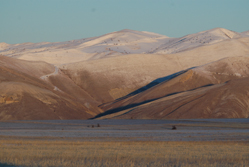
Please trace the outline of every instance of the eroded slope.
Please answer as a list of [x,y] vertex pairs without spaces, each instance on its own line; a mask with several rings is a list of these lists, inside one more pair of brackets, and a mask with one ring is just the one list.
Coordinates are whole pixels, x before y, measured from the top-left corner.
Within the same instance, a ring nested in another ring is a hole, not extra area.
[[249,74],[249,57],[233,57],[224,59],[199,67],[189,70],[185,73],[178,76],[168,81],[163,82],[145,91],[135,95],[122,98],[110,103],[100,106],[107,112],[101,115],[107,115],[102,118],[120,117],[121,118],[145,118],[149,119],[170,118],[248,118],[248,106],[247,99],[249,98],[247,93],[248,89],[247,85]]
[[[62,74],[54,74],[55,70],[55,66],[42,62],[31,62],[0,56],[0,120],[23,120],[46,119],[85,119],[90,118],[97,114],[101,113],[102,110],[97,107],[98,103],[94,100],[85,92],[78,87],[67,77]],[[57,82],[60,81],[60,83],[53,83],[52,81],[53,77],[56,77]],[[81,94],[80,98],[77,97]]]

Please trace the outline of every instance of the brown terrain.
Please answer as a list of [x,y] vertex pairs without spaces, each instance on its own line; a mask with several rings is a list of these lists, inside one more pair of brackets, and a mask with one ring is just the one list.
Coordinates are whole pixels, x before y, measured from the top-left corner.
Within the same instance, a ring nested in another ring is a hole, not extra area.
[[[0,120],[27,120],[50,119],[85,119],[94,118],[103,119],[107,118],[144,119],[167,119],[190,118],[249,118],[247,87],[249,72],[249,38],[246,32],[240,34],[223,29],[214,29],[209,31],[187,36],[178,39],[174,37],[172,44],[167,43],[169,38],[167,37],[156,36],[156,40],[167,40],[166,43],[152,52],[131,54],[124,54],[95,58],[99,56],[87,60],[83,57],[74,56],[66,63],[70,57],[70,53],[63,59],[64,52],[63,46],[83,47],[87,50],[86,44],[90,46],[91,42],[99,46],[98,41],[102,42],[100,46],[102,47],[104,37],[106,41],[118,40],[114,33],[98,38],[90,39],[84,44],[79,43],[75,44],[52,44],[52,53],[49,49],[50,44],[44,43],[46,54],[58,53],[51,58],[42,52],[38,52],[36,44],[35,51],[28,49],[23,49],[18,45],[1,44],[3,51],[8,56],[0,56]],[[148,41],[154,39],[146,33],[146,37],[139,35],[136,40]],[[129,30],[118,32],[123,34],[122,40],[126,40]],[[163,53],[170,48],[175,50],[169,54]],[[22,44],[31,48],[32,44]],[[202,40],[193,44],[195,39]],[[12,52],[11,47],[16,48]],[[18,56],[19,50],[22,56]],[[25,57],[26,52],[30,55]]]
[[214,44],[200,47],[187,51],[181,52],[174,54],[132,54],[88,61],[83,61],[59,66],[60,69],[67,75],[78,85],[88,92],[97,100],[102,103],[109,102],[122,97],[139,89],[149,84],[153,85],[165,79],[172,74],[187,70],[187,69],[206,64],[223,58],[230,57],[244,56],[249,55],[249,38],[241,38],[237,39],[227,40]]
[[[42,119],[86,119],[94,116],[102,111],[97,107],[98,103],[94,100],[85,92],[76,85],[67,77],[62,74],[57,74],[49,76],[48,74],[54,73],[55,69],[54,66],[44,62],[31,62],[0,56],[0,97],[0,120],[19,120]],[[40,78],[45,75],[45,78]]]
[[[107,103],[101,106],[106,112],[104,118],[113,118],[111,117],[125,118],[146,119],[151,118],[155,119],[166,118],[164,119],[173,118],[171,119],[180,118],[247,118],[249,115],[248,105],[249,106],[248,100],[249,62],[249,57],[238,57],[234,58],[228,58],[199,67],[190,70],[168,81],[165,81],[151,88],[140,93],[122,98],[110,103]],[[110,113],[110,115],[106,115],[106,113]]]

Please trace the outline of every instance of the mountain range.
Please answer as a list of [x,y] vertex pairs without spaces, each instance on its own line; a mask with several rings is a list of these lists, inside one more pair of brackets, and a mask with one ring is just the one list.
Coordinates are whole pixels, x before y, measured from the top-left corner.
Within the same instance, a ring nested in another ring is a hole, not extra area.
[[30,120],[53,119],[162,119],[211,118],[249,118],[249,89],[248,84],[249,78],[249,31],[240,33],[221,28],[216,28],[178,38],[173,38],[150,32],[130,30],[126,29],[96,37],[53,43],[48,42],[12,44],[0,43],[0,120]]

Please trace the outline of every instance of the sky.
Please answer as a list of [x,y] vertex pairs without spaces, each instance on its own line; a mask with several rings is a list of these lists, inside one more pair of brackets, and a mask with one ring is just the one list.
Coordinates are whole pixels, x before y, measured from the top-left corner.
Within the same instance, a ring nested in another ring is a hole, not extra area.
[[0,42],[12,44],[28,42],[57,42],[99,36],[108,33],[124,29],[128,29],[153,32],[171,37],[178,37],[218,27],[224,28],[238,32],[249,31],[249,0],[0,0]]

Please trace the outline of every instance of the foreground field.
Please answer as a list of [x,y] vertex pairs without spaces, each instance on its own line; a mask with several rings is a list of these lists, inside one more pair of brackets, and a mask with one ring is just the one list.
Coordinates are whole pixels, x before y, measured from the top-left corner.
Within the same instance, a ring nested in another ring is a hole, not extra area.
[[[132,166],[137,167],[153,166],[151,167],[172,166],[227,166],[249,166],[249,119],[206,119],[184,120],[134,120],[65,120],[21,121],[4,121],[0,122],[0,167],[33,167],[37,166],[41,167],[46,166],[75,167],[96,167],[100,166],[113,167],[128,167]],[[172,130],[172,126],[176,126],[177,130]]]
[[32,140],[23,138],[17,139],[13,138],[1,137],[0,142],[0,161],[2,166],[109,166],[144,166],[223,166],[249,166],[249,142],[188,142],[156,142],[152,141],[122,142],[89,142],[79,141],[57,140],[50,140],[49,138],[41,140],[33,139]]

